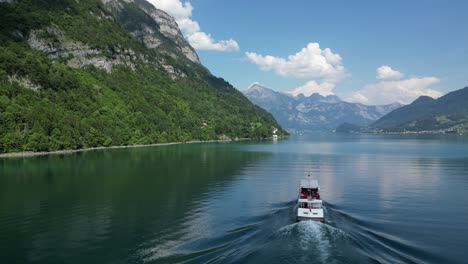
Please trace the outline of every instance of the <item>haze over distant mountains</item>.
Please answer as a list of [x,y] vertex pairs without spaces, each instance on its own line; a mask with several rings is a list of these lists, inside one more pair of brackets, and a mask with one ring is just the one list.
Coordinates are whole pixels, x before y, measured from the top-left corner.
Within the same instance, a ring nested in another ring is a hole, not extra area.
[[349,123],[361,126],[367,126],[374,122],[386,114],[397,108],[401,107],[401,104],[397,103],[379,106],[369,106],[358,103],[352,103],[344,101],[334,95],[323,96],[317,93],[315,93],[307,97],[302,94],[295,96],[286,93],[278,92],[263,86],[258,83],[254,83],[242,93],[254,103],[273,114],[282,127],[290,130],[313,131],[328,131],[333,130],[340,125],[344,123]]
[[435,130],[456,131],[465,133],[468,129],[468,87],[451,92],[437,99],[426,96],[422,96],[410,104],[402,107],[390,113],[371,125],[371,128],[392,132],[415,131],[430,131]]

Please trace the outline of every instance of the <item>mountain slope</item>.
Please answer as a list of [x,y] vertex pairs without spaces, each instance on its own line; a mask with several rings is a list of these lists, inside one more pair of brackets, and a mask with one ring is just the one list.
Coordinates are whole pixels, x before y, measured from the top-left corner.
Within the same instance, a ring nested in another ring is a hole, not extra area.
[[215,139],[221,136],[238,137],[262,137],[271,135],[272,127],[279,127],[273,116],[252,103],[237,90],[221,78],[217,78],[201,65],[195,52],[185,40],[173,18],[142,0],[37,0],[0,1],[0,102],[0,152],[33,151],[46,151],[101,146],[156,143],[160,142]]
[[368,106],[360,104],[346,102],[334,95],[330,95],[325,97],[318,94],[313,94],[307,98],[302,94],[296,97],[285,93],[277,92],[262,86],[256,82],[243,92],[252,102],[272,113],[273,115],[284,128],[296,130],[332,130],[344,123],[350,123],[359,126],[366,126],[373,122],[385,114],[399,107],[399,104],[394,104],[382,106]]
[[468,125],[468,87],[449,93],[437,99],[425,96],[422,96],[409,105],[397,109],[378,120],[370,127],[374,128],[381,129],[385,131],[416,131],[431,130],[446,129],[462,125]]

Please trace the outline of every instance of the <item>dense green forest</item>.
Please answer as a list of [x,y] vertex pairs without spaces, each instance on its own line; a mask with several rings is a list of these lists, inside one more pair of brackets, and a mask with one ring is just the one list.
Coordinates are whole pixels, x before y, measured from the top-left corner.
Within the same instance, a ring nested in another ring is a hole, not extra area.
[[[0,4],[0,152],[39,151],[49,151],[90,147],[156,143],[180,141],[217,139],[221,136],[245,138],[259,138],[271,136],[273,127],[280,128],[273,116],[251,103],[237,90],[222,79],[215,77],[201,65],[188,60],[175,48],[175,44],[168,38],[160,37],[165,41],[157,48],[149,48],[130,34],[131,28],[139,27],[143,23],[155,23],[136,3],[124,3],[124,8],[118,14],[111,12],[100,1],[84,0],[78,1],[56,0],[18,1]],[[32,48],[28,41],[33,31],[57,50],[67,42],[75,41],[81,43],[90,49],[99,51],[99,55],[111,59],[119,56],[119,50],[131,50],[130,54],[135,54],[125,63],[113,66],[110,72],[91,65],[80,67],[69,67],[69,60],[75,58],[73,54],[68,57],[53,56]],[[161,60],[183,74],[178,78],[173,77],[161,68]],[[287,134],[281,128],[279,134]]]

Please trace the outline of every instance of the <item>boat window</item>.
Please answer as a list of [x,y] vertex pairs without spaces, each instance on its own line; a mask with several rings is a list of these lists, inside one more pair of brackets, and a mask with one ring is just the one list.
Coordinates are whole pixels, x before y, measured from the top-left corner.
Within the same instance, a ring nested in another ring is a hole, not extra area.
[[311,206],[312,204],[312,208],[317,209],[321,208],[321,204],[319,203],[312,203]]

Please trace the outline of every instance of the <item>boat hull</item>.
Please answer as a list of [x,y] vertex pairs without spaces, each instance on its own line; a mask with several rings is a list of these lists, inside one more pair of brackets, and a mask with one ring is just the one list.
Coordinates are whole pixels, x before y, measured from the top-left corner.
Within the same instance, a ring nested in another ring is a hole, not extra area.
[[312,209],[302,208],[298,208],[297,211],[297,220],[300,221],[307,221],[309,220],[314,221],[318,221],[323,222],[324,220],[324,213],[322,208],[318,209]]
[[324,223],[324,219],[322,216],[321,218],[317,217],[314,218],[310,217],[300,217],[298,216],[296,220],[299,222],[304,221],[311,221],[320,222]]

